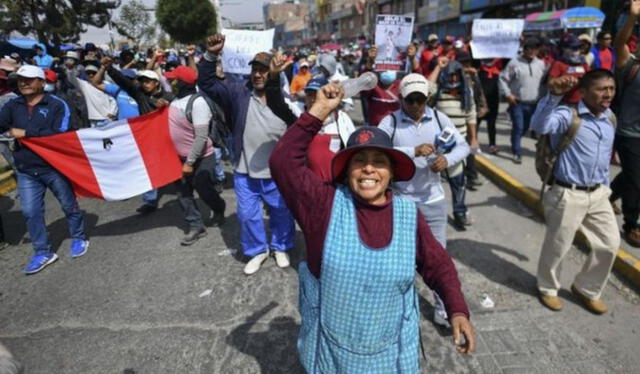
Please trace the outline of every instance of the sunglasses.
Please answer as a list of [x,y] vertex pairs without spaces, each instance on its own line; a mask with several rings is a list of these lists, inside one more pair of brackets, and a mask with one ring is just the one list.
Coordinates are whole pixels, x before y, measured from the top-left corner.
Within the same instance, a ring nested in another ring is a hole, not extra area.
[[406,98],[404,98],[404,102],[408,105],[419,104],[417,105],[422,105],[426,103],[427,99],[426,97],[422,96],[416,96],[412,97],[410,96]]

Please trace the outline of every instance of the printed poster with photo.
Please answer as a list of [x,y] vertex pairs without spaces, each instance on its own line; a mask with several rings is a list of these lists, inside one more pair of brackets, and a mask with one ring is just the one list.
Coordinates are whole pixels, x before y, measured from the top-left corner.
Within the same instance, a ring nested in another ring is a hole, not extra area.
[[397,71],[405,69],[405,56],[407,48],[411,42],[411,38],[413,33],[413,17],[400,15],[378,15],[376,21],[375,40],[375,44],[377,48],[377,56],[375,62],[375,68],[379,71],[392,70]]

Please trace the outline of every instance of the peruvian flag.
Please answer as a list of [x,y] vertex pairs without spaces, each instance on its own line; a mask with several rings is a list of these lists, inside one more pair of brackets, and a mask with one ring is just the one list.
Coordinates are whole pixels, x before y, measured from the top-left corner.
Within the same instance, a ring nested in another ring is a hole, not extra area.
[[182,166],[170,136],[168,120],[168,107],[143,116],[117,121],[99,128],[89,128],[46,137],[23,138],[22,142],[70,180],[77,196],[110,200],[119,200],[126,199],[163,186],[182,177]]

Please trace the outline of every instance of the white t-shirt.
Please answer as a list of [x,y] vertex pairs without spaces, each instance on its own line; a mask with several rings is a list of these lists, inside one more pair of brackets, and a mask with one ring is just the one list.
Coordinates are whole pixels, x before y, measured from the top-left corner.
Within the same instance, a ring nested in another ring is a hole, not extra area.
[[94,120],[98,121],[107,120],[113,120],[117,119],[118,109],[117,103],[114,98],[93,86],[92,84],[82,79],[78,79],[79,88],[84,96],[86,101],[89,120]]

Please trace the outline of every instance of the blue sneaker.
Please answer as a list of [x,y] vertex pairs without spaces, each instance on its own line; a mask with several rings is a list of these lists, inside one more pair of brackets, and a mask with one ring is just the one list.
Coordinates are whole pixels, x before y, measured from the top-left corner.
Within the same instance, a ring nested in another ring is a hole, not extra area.
[[83,255],[87,252],[89,245],[89,241],[85,240],[77,239],[73,239],[73,240],[70,247],[70,254],[72,258],[74,258],[79,257]]
[[40,271],[45,267],[50,264],[56,261],[59,257],[54,253],[50,253],[48,254],[39,254],[33,255],[27,265],[24,269],[24,274],[34,274]]

